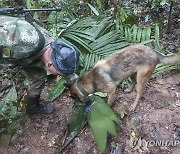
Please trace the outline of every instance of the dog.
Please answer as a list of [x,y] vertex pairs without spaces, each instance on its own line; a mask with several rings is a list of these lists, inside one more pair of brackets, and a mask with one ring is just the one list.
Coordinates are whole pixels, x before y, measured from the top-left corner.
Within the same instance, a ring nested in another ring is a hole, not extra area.
[[180,53],[175,54],[170,56],[165,56],[157,52],[151,48],[147,46],[140,44],[134,44],[136,45],[131,45],[113,53],[105,58],[97,62],[91,69],[87,71],[71,86],[70,90],[72,94],[77,96],[81,101],[86,101],[89,95],[97,92],[104,92],[108,94],[108,103],[111,107],[113,105],[115,93],[117,86],[126,78],[131,77],[132,83],[127,92],[131,92],[136,84],[136,90],[137,94],[135,99],[129,110],[133,112],[136,108],[143,93],[144,89],[157,65],[158,64],[176,64],[180,63]]

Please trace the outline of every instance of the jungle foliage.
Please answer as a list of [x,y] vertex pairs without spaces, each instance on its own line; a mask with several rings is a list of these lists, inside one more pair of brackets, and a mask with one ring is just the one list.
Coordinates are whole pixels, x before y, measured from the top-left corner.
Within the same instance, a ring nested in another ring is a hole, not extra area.
[[[50,31],[55,37],[72,43],[80,50],[80,67],[77,73],[80,75],[91,67],[94,63],[117,50],[134,43],[143,43],[156,48],[160,52],[164,52],[161,43],[160,28],[162,28],[162,22],[165,18],[157,16],[162,9],[166,3],[172,3],[176,6],[179,5],[178,1],[158,0],[148,0],[142,1],[134,0],[132,6],[126,1],[119,2],[115,0],[94,0],[96,1],[87,0],[83,1],[79,0],[41,0],[37,1],[33,0],[29,0],[23,1],[24,0],[14,1],[0,0],[0,7],[16,7],[23,6],[27,8],[42,8],[62,6],[62,11],[58,12],[36,12],[31,14],[33,20]],[[0,104],[0,133],[6,131],[11,132],[19,114],[17,100],[17,93],[15,87],[11,85],[11,89],[4,91],[1,90],[0,97],[2,98]],[[58,97],[64,91],[64,80],[60,79],[52,88],[49,96],[49,100],[52,101]],[[167,67],[158,66],[155,72],[157,74],[166,71],[177,69],[179,69],[179,66],[165,66]],[[144,7],[149,8],[145,10],[152,10],[158,14],[154,17],[151,13],[147,11],[145,16],[141,14]],[[5,71],[1,70],[0,81],[2,84],[4,77]],[[142,19],[149,26],[140,26],[139,23]],[[148,24],[148,20],[149,21],[155,17],[154,24]],[[6,99],[10,94],[12,99]],[[91,120],[90,125],[94,125]],[[153,39],[155,43],[151,44]],[[104,151],[104,143],[102,146]],[[13,78],[11,78],[12,82]]]

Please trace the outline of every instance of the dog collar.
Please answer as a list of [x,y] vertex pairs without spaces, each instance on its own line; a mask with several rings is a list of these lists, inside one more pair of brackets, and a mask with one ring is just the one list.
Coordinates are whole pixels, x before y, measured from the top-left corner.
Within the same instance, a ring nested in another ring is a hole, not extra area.
[[93,103],[95,100],[94,95],[89,93],[85,90],[80,82],[77,82],[77,87],[79,90],[83,95],[84,96],[82,100],[81,101],[85,103],[89,103],[87,102]]
[[84,88],[80,82],[77,82],[77,87],[82,94],[83,94],[86,98],[89,94]]

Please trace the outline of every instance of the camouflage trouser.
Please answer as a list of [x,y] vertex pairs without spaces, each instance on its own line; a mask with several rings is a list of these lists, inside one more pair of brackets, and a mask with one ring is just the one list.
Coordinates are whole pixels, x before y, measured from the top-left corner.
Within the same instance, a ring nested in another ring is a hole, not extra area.
[[22,69],[26,76],[28,81],[28,96],[32,96],[32,97],[36,95],[40,95],[41,92],[45,84],[46,79],[47,75],[46,70],[42,67],[35,66],[31,66],[29,67],[23,67]]

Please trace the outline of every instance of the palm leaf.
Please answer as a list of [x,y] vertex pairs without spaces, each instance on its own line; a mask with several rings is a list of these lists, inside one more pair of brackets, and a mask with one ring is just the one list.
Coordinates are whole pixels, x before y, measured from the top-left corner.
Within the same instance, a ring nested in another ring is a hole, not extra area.
[[138,29],[137,25],[133,25],[133,42],[136,42],[137,35]]
[[88,2],[88,5],[92,11],[96,16],[99,16],[99,12],[97,11],[95,7],[94,7],[90,4]]
[[107,55],[111,54],[116,51],[127,46],[131,44],[132,43],[124,42],[118,42],[120,43],[116,43],[112,44],[114,43],[106,45],[103,49],[102,47],[100,51],[99,49],[98,55],[102,57],[109,56]]
[[[106,56],[120,49],[133,43],[138,43],[140,42],[147,43],[150,45],[152,33],[151,32],[151,27],[148,27],[143,29],[137,26],[138,25],[133,25],[132,27],[128,26],[123,26],[123,31],[117,29],[114,22],[112,18],[108,17],[101,17],[97,18],[87,17],[85,18],[77,19],[72,22],[69,23],[60,35],[60,36],[73,44],[82,52],[81,57],[81,66],[83,66],[83,71],[87,70],[88,69],[93,66],[94,63]],[[157,28],[156,29],[156,40],[158,40],[158,33],[159,35]]]
[[82,48],[86,49],[86,51],[91,53],[91,50],[89,45],[82,39],[76,36],[69,33],[66,35],[65,33],[62,38],[70,42],[76,46],[77,48],[81,48],[78,46],[84,47]]
[[104,47],[105,46],[113,41],[117,40],[118,36],[119,37],[121,36],[117,33],[115,32],[117,31],[112,31],[102,36],[97,39],[96,38],[96,42],[92,42],[90,45],[94,51],[99,49],[100,48]]
[[140,28],[138,28],[137,37],[137,42],[140,42],[141,41],[142,33],[143,30]]
[[157,23],[155,26],[155,49],[159,51],[163,51],[162,50],[159,43],[160,37],[159,39],[159,35],[160,31],[159,33],[159,27]]

